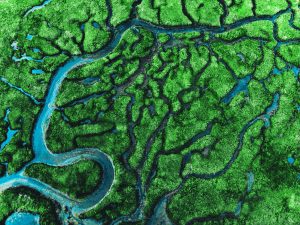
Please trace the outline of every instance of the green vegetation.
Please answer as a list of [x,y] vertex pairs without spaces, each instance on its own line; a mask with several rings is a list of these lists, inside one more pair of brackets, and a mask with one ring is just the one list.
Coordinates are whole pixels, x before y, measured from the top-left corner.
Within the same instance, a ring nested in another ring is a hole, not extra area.
[[221,59],[223,59],[228,66],[233,70],[234,74],[240,78],[253,73],[257,65],[261,59],[262,52],[260,47],[260,43],[257,41],[251,40],[239,41],[241,42],[230,43],[225,45],[222,43],[216,43],[213,45],[213,49]]
[[297,58],[297,51],[298,53],[300,49],[300,45],[299,44],[297,45],[287,45],[280,47],[279,53],[285,61],[292,64],[296,66],[300,66],[300,60],[298,56]]
[[112,9],[112,16],[110,22],[113,26],[115,26],[123,22],[128,19],[129,19],[131,8],[134,1],[132,0],[110,0]]
[[186,0],[185,3],[188,12],[190,13],[193,20],[200,24],[202,24],[214,26],[219,26],[220,24],[220,18],[224,12],[223,11],[221,4],[217,0],[209,1],[203,1],[205,0],[198,1]]
[[80,199],[86,197],[88,194],[93,192],[96,187],[101,181],[102,171],[98,164],[92,161],[81,161],[77,163],[69,166],[61,167],[53,167],[42,164],[35,164],[29,167],[26,172],[27,176],[33,177],[46,183],[57,189],[61,190],[69,196],[74,199]]
[[[299,92],[300,56],[300,13],[299,2],[295,0],[198,0],[119,0],[83,1],[52,1],[32,12],[33,6],[43,5],[43,1],[26,1],[6,0],[0,2],[0,99],[0,221],[1,225],[14,212],[23,211],[41,215],[40,224],[80,223],[84,219],[94,219],[105,224],[110,224],[114,221],[147,224],[153,218],[159,223],[168,217],[174,224],[299,224],[300,140],[300,101]],[[61,167],[49,166],[38,161],[26,167],[35,158],[32,140],[37,119],[42,109],[51,83],[58,70],[71,60],[94,59],[93,61],[69,70],[61,85],[54,105],[48,105],[54,110],[45,133],[45,141],[50,151],[56,155],[83,148],[98,148],[110,157],[114,166],[114,180],[111,188],[102,201],[90,210],[80,215],[71,215],[70,209],[26,187],[6,189],[3,185],[25,166],[24,174],[47,184],[75,200],[82,200],[94,193],[108,173],[103,166],[91,160],[84,160],[86,155],[82,155],[79,162]],[[158,204],[162,199],[167,199],[166,212],[164,208],[155,215]],[[42,74],[34,74],[32,70],[39,70]],[[60,221],[64,218],[71,221]]]
[[273,15],[277,13],[281,10],[283,10],[287,8],[288,6],[288,1],[282,0],[270,1],[272,0],[266,0],[264,1],[255,1],[256,3],[256,11],[257,15]]
[[0,220],[3,221],[12,213],[18,211],[22,211],[27,212],[36,213],[40,215],[40,225],[55,225],[59,223],[58,217],[56,213],[57,208],[55,206],[52,202],[46,199],[38,193],[30,189],[26,188],[16,188],[18,189],[13,189],[5,191],[6,192],[1,193],[0,202]]

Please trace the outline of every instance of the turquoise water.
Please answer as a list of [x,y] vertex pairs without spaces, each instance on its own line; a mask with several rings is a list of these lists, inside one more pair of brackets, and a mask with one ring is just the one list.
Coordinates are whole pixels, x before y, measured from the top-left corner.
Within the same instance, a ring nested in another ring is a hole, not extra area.
[[16,50],[15,51],[19,49],[18,46],[18,42],[14,41],[11,45],[11,47],[14,49],[12,50]]
[[273,101],[271,105],[267,108],[265,114],[261,117],[263,118],[265,127],[269,127],[270,125],[270,119],[273,114],[278,110],[279,104],[279,100],[280,96],[279,93],[276,93],[273,99]]
[[238,94],[241,92],[243,92],[247,93],[248,89],[248,84],[251,79],[252,75],[247,75],[247,76],[239,80],[236,86],[224,97],[223,102],[226,104],[230,103],[233,98]]
[[45,60],[41,59],[35,59],[30,56],[28,56],[25,54],[24,54],[20,57],[22,58],[18,58],[14,56],[12,58],[13,61],[18,62],[25,60],[29,61],[42,62]]
[[8,130],[6,134],[6,140],[5,138],[4,142],[1,143],[0,148],[0,152],[10,143],[13,138],[18,132],[18,130],[13,130],[9,127],[8,126]]
[[[10,143],[13,138],[18,132],[18,130],[15,130],[11,129],[10,124],[7,129],[8,129],[6,135],[6,139],[1,143],[0,147],[0,151],[1,153],[3,149]],[[9,107],[6,111],[6,112],[5,116],[3,120],[7,123],[9,124],[8,116],[10,112],[10,111]]]
[[288,163],[292,165],[293,163],[294,165],[295,159],[292,157],[288,157],[287,159]]
[[29,34],[27,34],[26,39],[30,41],[33,39],[33,35]]
[[[57,154],[51,153],[46,144],[46,132],[48,128],[50,119],[55,109],[55,101],[59,91],[59,89],[64,79],[70,71],[77,67],[95,60],[91,58],[75,57],[67,62],[64,66],[60,67],[54,75],[49,86],[48,92],[45,99],[45,103],[35,123],[32,137],[33,149],[35,156],[33,160],[25,165],[18,173],[0,178],[0,192],[11,187],[25,186],[37,190],[45,196],[58,202],[61,206],[69,208],[73,216],[83,213],[91,209],[101,202],[101,201],[109,192],[114,180],[114,167],[110,157],[98,149],[89,148],[83,149],[76,149],[67,153]],[[25,176],[24,172],[27,167],[35,163],[43,163],[52,166],[65,166],[73,164],[81,160],[92,160],[98,163],[104,171],[101,184],[100,183],[96,191],[86,198],[80,201],[70,199],[67,195],[38,180]],[[102,58],[102,55],[97,56]]]
[[250,192],[253,186],[254,182],[254,176],[253,172],[248,172],[247,175],[248,179],[247,186],[247,192]]
[[236,216],[240,215],[243,203],[242,201],[239,201],[235,209],[234,214]]
[[44,71],[40,69],[32,69],[31,73],[32,71],[32,74],[37,75],[44,74]]
[[272,72],[273,74],[277,75],[281,75],[282,73],[282,71],[277,68],[274,68]]
[[17,90],[26,96],[33,101],[36,105],[40,105],[42,103],[39,101],[33,96],[21,88],[17,86],[16,86],[8,81],[8,80],[2,77],[0,77],[0,81],[1,81],[6,84],[10,87]]
[[16,212],[14,213],[8,217],[5,223],[5,225],[39,225],[39,221],[40,219],[39,215],[35,215],[30,213],[24,212]]
[[41,5],[35,6],[29,10],[25,13],[25,17],[29,15],[31,13],[35,11],[43,8],[53,0],[45,0]]
[[92,24],[94,28],[99,29],[100,28],[100,24],[96,22],[93,22]]
[[81,83],[85,84],[86,85],[91,85],[95,83],[100,81],[100,78],[98,77],[88,77],[90,78],[86,78],[81,81]]
[[40,51],[41,50],[37,48],[33,48],[33,52],[35,53],[39,53]]

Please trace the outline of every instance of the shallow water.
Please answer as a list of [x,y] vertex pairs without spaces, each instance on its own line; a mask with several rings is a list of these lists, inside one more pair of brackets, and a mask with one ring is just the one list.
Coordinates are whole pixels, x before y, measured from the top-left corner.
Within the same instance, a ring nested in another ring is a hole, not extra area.
[[5,220],[5,225],[39,225],[39,221],[40,219],[39,215],[37,215],[25,212],[16,212],[14,213],[8,217],[6,221]]

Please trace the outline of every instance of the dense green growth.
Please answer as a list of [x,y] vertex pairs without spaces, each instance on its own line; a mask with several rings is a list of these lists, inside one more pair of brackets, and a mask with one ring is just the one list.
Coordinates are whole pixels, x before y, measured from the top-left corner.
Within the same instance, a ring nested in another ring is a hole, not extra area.
[[101,181],[101,168],[99,168],[99,165],[92,161],[81,161],[77,163],[69,166],[61,167],[53,167],[42,164],[35,164],[29,167],[26,172],[27,175],[42,181],[62,191],[67,194],[74,199],[80,199],[85,197],[92,192]]
[[[40,215],[40,224],[60,224],[69,209],[27,188],[12,188],[7,190],[2,185],[35,158],[32,145],[33,132],[39,114],[43,108],[48,89],[59,68],[77,57],[94,58],[93,62],[71,69],[63,81],[56,99],[54,109],[45,138],[48,148],[55,154],[62,154],[74,149],[97,148],[110,156],[114,166],[114,181],[112,187],[101,202],[81,216],[72,215],[72,219],[79,221],[88,218],[107,224],[118,221],[122,224],[129,222],[140,224],[166,224],[170,221],[175,224],[279,224],[299,224],[300,199],[299,194],[300,170],[300,81],[300,8],[298,0],[137,0],[60,1],[51,0],[44,6],[32,11],[34,6],[40,6],[45,2],[35,0],[27,1],[6,0],[0,2],[0,147],[0,221],[1,225],[15,211],[31,212]],[[82,160],[77,163],[61,167],[54,167],[39,163],[35,163],[26,168],[25,175],[46,183],[72,199],[80,201],[91,195],[100,184],[106,172],[102,166],[93,161]],[[33,74],[36,69],[42,74]],[[160,207],[165,200],[166,207]]]
[[40,223],[42,225],[55,225],[59,223],[59,220],[56,211],[58,206],[54,204],[50,201],[46,199],[38,193],[30,189],[26,188],[20,188],[8,190],[2,193],[0,199],[0,212],[1,210],[0,219],[1,221],[5,221],[8,216],[14,212],[19,211],[30,212],[35,214],[36,213],[41,216]]

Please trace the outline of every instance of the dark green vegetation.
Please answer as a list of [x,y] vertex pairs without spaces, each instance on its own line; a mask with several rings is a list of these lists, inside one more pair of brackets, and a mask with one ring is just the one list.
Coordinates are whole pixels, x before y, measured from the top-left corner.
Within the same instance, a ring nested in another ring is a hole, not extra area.
[[[34,177],[66,193],[72,198],[76,199],[80,199],[93,192],[96,184],[100,183],[101,177],[101,168],[95,163],[91,161],[82,161],[75,164],[64,167],[51,167],[41,164],[35,164],[28,168],[27,172],[29,177]],[[87,177],[86,171],[90,171]],[[85,187],[84,189],[81,187]]]
[[1,221],[5,221],[8,216],[14,212],[19,211],[24,211],[34,213],[38,213],[41,217],[40,224],[55,225],[60,223],[57,217],[57,210],[60,210],[59,206],[46,199],[38,193],[30,189],[24,188],[18,188],[16,189],[7,190],[1,194],[0,200],[1,204],[0,207],[1,211],[1,215],[0,217]]
[[[0,77],[5,78],[0,81],[0,143],[4,142],[9,127],[19,131],[0,153],[0,175],[13,174],[34,157],[31,147],[31,136],[34,123],[42,104],[51,78],[59,66],[72,56],[92,53],[108,45],[113,38],[117,28],[136,18],[167,29],[167,33],[141,26],[132,27],[124,33],[118,45],[106,57],[72,71],[64,81],[56,102],[57,108],[50,122],[47,138],[49,149],[56,153],[66,152],[75,148],[98,147],[112,158],[115,168],[115,180],[109,195],[96,207],[82,217],[97,219],[107,224],[127,214],[137,224],[146,224],[153,214],[155,206],[164,196],[168,196],[167,215],[174,224],[299,224],[300,124],[299,70],[300,66],[300,9],[298,0],[198,0],[149,0],[135,1],[131,0],[83,1],[52,1],[43,8],[24,16],[28,10],[43,1],[28,1],[0,0]],[[35,163],[25,172],[30,176],[45,182],[74,198],[83,198],[92,192],[101,180],[103,170],[91,161],[82,161],[70,166],[58,168]],[[56,218],[60,207],[31,190],[20,188],[3,191],[0,196],[0,220],[4,221],[10,213],[18,210],[41,214],[41,224],[57,224]],[[24,53],[41,62],[33,60],[12,61],[12,57],[21,58]],[[32,69],[41,69],[45,72],[39,76],[31,74]],[[10,46],[17,40],[18,51]],[[28,34],[34,35],[31,41],[25,38]],[[6,111],[9,107],[10,111],[5,121]],[[133,214],[137,208],[140,215]]]

